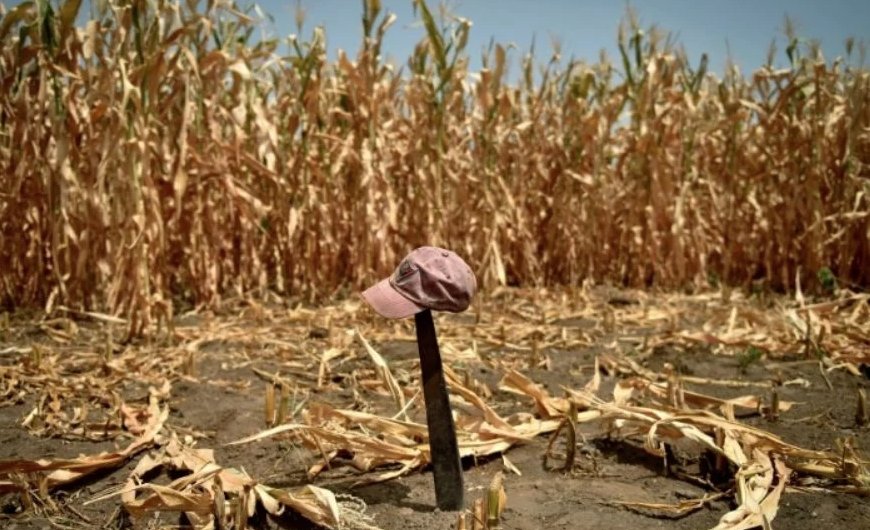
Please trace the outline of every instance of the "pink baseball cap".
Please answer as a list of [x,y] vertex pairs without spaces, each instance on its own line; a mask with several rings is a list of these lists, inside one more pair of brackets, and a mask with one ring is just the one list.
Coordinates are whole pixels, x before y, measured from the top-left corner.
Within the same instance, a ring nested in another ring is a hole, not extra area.
[[397,319],[406,318],[427,309],[457,313],[464,311],[468,308],[477,288],[475,275],[465,261],[453,252],[439,247],[425,246],[413,250],[402,260],[394,273],[363,292],[362,296],[377,313],[386,318]]

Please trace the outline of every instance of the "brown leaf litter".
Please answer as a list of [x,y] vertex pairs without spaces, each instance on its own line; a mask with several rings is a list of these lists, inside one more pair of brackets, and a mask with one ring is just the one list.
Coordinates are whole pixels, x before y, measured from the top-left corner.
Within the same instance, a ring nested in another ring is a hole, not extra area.
[[[36,402],[23,424],[35,436],[71,436],[94,440],[133,438],[125,450],[64,460],[0,461],[0,491],[47,498],[54,487],[89,477],[95,470],[115,468],[147,449],[123,487],[88,502],[118,497],[134,518],[156,511],[183,511],[196,528],[210,528],[215,514],[220,525],[240,524],[261,508],[276,516],[288,509],[328,528],[374,528],[362,502],[315,485],[322,472],[346,462],[357,471],[351,479],[356,485],[382,481],[424,470],[431,461],[425,424],[409,420],[408,410],[421,408],[416,360],[390,359],[374,346],[388,341],[413,342],[413,328],[405,323],[383,324],[355,300],[315,310],[300,307],[282,310],[245,303],[235,317],[202,311],[191,314],[192,324],[175,324],[167,338],[151,346],[114,345],[104,329],[59,322],[40,326],[49,344],[3,350],[13,362],[0,365],[0,397],[4,404]],[[470,315],[437,315],[461,454],[468,457],[502,455],[509,470],[506,452],[539,436],[566,433],[574,446],[579,425],[595,426],[600,434],[642,441],[642,450],[667,460],[666,445],[680,439],[710,453],[733,481],[729,489],[673,505],[638,501],[625,506],[680,515],[694,511],[720,496],[734,496],[738,507],[723,515],[715,530],[768,526],[776,516],[780,497],[787,487],[808,487],[794,477],[815,477],[812,487],[870,495],[867,462],[855,440],[847,440],[838,451],[817,451],[794,446],[767,432],[738,421],[738,413],[784,414],[801,404],[778,399],[775,404],[754,393],[723,399],[685,388],[685,384],[775,389],[777,385],[805,385],[806,381],[725,381],[684,375],[670,366],[660,372],[646,368],[642,360],[658,347],[709,348],[710,354],[735,355],[742,348],[757,348],[770,359],[787,356],[819,359],[823,371],[843,369],[855,374],[868,352],[867,297],[845,293],[839,299],[813,304],[775,300],[766,307],[738,293],[651,297],[640,293],[628,303],[611,304],[611,298],[586,289],[571,292],[497,291],[481,297]],[[231,443],[238,446],[273,436],[295,438],[312,452],[308,484],[294,490],[270,487],[240,470],[218,465],[211,450],[198,448],[195,436],[178,437],[164,403],[172,399],[172,380],[239,386],[231,381],[203,381],[197,377],[196,363],[215,348],[234,352],[221,362],[229,369],[250,368],[282,394],[274,392],[265,430]],[[552,396],[532,379],[530,370],[547,369],[552,351],[590,346],[599,348],[583,389],[563,387],[563,397]],[[452,366],[487,366],[504,374],[497,389],[525,400],[529,409],[500,414],[491,406],[492,389]],[[316,397],[351,385],[356,401],[378,394],[392,403],[391,411],[338,407]],[[159,469],[185,473],[167,484],[144,481],[142,476]],[[602,374],[617,378],[609,400],[601,398]],[[83,409],[90,406],[104,414],[97,423]],[[565,471],[581,455],[566,454]],[[235,311],[229,303],[220,312]]]

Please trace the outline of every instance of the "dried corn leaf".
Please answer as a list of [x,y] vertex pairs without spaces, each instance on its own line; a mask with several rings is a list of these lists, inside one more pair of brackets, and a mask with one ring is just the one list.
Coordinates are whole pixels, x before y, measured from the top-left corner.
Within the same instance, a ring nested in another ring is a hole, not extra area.
[[129,458],[152,445],[168,417],[169,408],[165,407],[161,410],[152,402],[150,421],[143,433],[122,451],[109,453],[105,452],[96,455],[84,456],[74,459],[60,459],[54,460],[42,459],[34,461],[24,460],[8,460],[0,461],[0,492],[20,491],[23,485],[10,479],[14,475],[36,476],[38,481],[51,489],[79,480],[91,474],[117,468],[124,464]]
[[[260,484],[242,471],[219,466],[214,460],[213,450],[193,449],[174,436],[155,454],[146,456],[128,478],[124,487],[117,491],[94,498],[89,503],[98,502],[120,494],[125,508],[132,517],[140,519],[154,512],[172,511],[185,513],[195,524],[197,530],[211,528],[216,505],[243,501],[247,503],[244,514],[250,517],[258,502],[271,514],[278,515],[287,507],[315,524],[332,529],[345,528],[343,521],[348,518],[360,517],[353,506],[339,502],[331,491],[314,485],[308,485],[294,491]],[[143,475],[159,468],[187,473],[167,484],[159,485],[143,481]],[[219,493],[223,498],[215,498]]]
[[391,395],[395,401],[399,411],[404,411],[405,407],[405,399],[401,388],[390,370],[388,365],[381,355],[374,349],[358,330],[355,330],[355,334],[376,366],[378,375],[387,387]]

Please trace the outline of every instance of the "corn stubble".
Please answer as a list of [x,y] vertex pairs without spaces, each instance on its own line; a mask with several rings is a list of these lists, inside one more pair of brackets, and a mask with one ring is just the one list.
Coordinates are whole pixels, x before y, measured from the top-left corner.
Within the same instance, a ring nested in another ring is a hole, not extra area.
[[[50,458],[0,460],[0,495],[19,496],[21,510],[58,513],[55,492],[138,460],[121,487],[95,493],[85,504],[113,502],[137,520],[147,520],[159,512],[184,512],[195,528],[240,528],[264,514],[294,513],[326,527],[373,530],[377,526],[362,500],[330,491],[328,484],[378,482],[424,471],[430,460],[416,356],[403,360],[377,351],[384,342],[413,340],[413,329],[391,330],[359,300],[316,308],[265,307],[253,312],[247,299],[221,303],[221,318],[204,311],[199,321],[177,326],[177,341],[114,350],[111,329],[56,319],[38,327],[48,340],[42,346],[0,348],[12,362],[0,366],[0,408],[28,401],[34,405],[21,424],[33,436],[111,442],[127,448],[66,459]],[[735,356],[748,348],[764,349],[769,359],[806,355],[806,336],[813,336],[825,371],[857,372],[856,364],[870,361],[866,352],[870,295],[842,293],[834,301],[776,300],[777,308],[761,307],[756,299],[736,292],[726,301],[718,294],[631,296],[636,302],[607,313],[613,298],[597,289],[580,289],[573,293],[497,289],[476,300],[477,323],[457,315],[436,315],[462,454],[468,457],[502,456],[503,469],[457,519],[457,528],[509,527],[510,499],[523,495],[514,478],[529,471],[511,463],[506,452],[533,439],[555,441],[542,447],[542,458],[555,479],[586,480],[582,475],[606,473],[606,465],[576,446],[602,436],[659,456],[668,467],[672,443],[694,445],[707,452],[708,470],[683,479],[705,484],[706,495],[671,505],[630,498],[605,503],[676,518],[702,509],[715,499],[734,499],[733,509],[721,515],[715,530],[758,527],[773,520],[786,487],[870,496],[870,469],[862,437],[867,397],[858,392],[856,431],[830,448],[801,448],[766,431],[767,421],[753,427],[740,418],[778,413],[780,421],[810,424],[802,403],[779,398],[776,408],[768,397],[772,389],[813,386],[806,378],[730,380],[682,374],[674,365],[657,372],[640,361],[661,346],[687,352],[707,343],[711,355]],[[279,487],[267,473],[257,476],[217,461],[207,433],[180,425],[170,412],[178,380],[241,392],[263,407],[265,429],[231,443],[244,446],[277,436],[307,452],[307,476]],[[595,360],[572,373],[576,378],[555,397],[536,378],[542,370],[530,353],[562,348],[573,350],[594,344]],[[482,365],[505,374],[496,389],[474,376]],[[220,362],[218,375],[205,368],[189,373],[189,356]],[[223,370],[247,369],[260,383],[219,378]],[[32,331],[17,321],[6,330],[14,344]],[[147,396],[123,391],[133,382],[148,384]],[[337,323],[333,334],[313,333],[323,321]],[[329,405],[350,386],[354,398]],[[520,407],[501,408],[498,391]],[[725,387],[739,390],[728,398],[714,397]],[[581,329],[565,327],[571,320],[590,323]],[[610,340],[612,327],[620,330],[623,342]],[[169,481],[151,477],[159,470],[169,474]],[[608,379],[614,384],[609,396],[602,390]]]
[[[382,61],[381,43],[394,19],[373,0],[362,2],[365,38],[356,56],[327,61],[325,31],[316,27],[304,41],[302,13],[287,55],[278,55],[279,41],[253,42],[258,20],[229,2],[108,0],[82,28],[74,24],[82,2],[38,0],[0,8],[0,302],[4,307],[0,333],[11,333],[6,307],[41,306],[52,317],[39,327],[55,344],[66,345],[78,334],[74,321],[54,314],[74,312],[123,326],[128,337],[164,327],[183,341],[171,318],[180,303],[204,307],[232,297],[274,292],[315,302],[365,286],[389,273],[410,246],[437,244],[454,248],[475,265],[482,285],[582,283],[585,279],[670,288],[709,282],[796,289],[799,307],[780,307],[774,317],[745,302],[716,313],[702,331],[679,329],[676,305],[615,311],[606,304],[584,309],[608,331],[631,322],[671,323],[666,332],[642,341],[645,349],[672,343],[781,352],[805,343],[807,353],[844,364],[867,361],[853,346],[865,337],[866,296],[850,296],[851,318],[842,311],[843,300],[805,305],[799,284],[826,266],[841,283],[868,284],[870,251],[867,178],[870,159],[870,74],[839,59],[827,65],[817,47],[800,48],[789,32],[786,69],[766,64],[747,77],[730,67],[719,80],[654,29],[643,33],[632,15],[620,33],[617,63],[563,61],[558,48],[541,65],[531,52],[521,60],[518,81],[510,82],[508,48],[496,44],[484,52],[482,71],[470,72],[465,49],[471,24],[462,18],[437,17],[424,2],[414,2],[426,33],[401,70]],[[215,513],[220,527],[243,526],[259,505],[274,514],[289,509],[328,527],[354,516],[360,529],[368,523],[360,508],[313,484],[296,491],[268,487],[166,433],[168,383],[154,386],[146,405],[101,401],[122,378],[153,370],[161,357],[129,351],[116,356],[110,334],[100,349],[66,358],[99,369],[103,383],[78,386],[60,379],[57,349],[35,347],[19,354],[28,360],[0,370],[4,401],[29,392],[40,399],[22,425],[36,434],[103,440],[133,435],[125,450],[68,460],[6,461],[0,471],[0,492],[20,492],[27,507],[51,489],[118,465],[149,448],[119,496],[130,512],[181,511],[206,528]],[[711,451],[718,470],[732,477],[736,506],[715,528],[732,530],[770,525],[783,490],[797,474],[827,479],[843,491],[867,495],[866,458],[851,439],[836,452],[804,450],[735,420],[734,408],[760,410],[773,420],[796,404],[750,395],[725,401],[683,388],[689,377],[650,373],[631,361],[605,352],[595,362],[609,373],[625,376],[608,402],[598,395],[598,375],[581,390],[565,389],[566,398],[553,398],[518,370],[507,369],[501,390],[529,398],[534,411],[498,416],[474,382],[450,371],[449,383],[465,410],[458,412],[462,449],[468,456],[499,454],[537,435],[564,431],[570,441],[578,424],[597,424],[603,432],[642,439],[644,450],[665,457],[665,443],[684,438]],[[379,337],[367,331],[372,343],[355,334],[374,368],[367,383],[395,401],[395,417],[307,404],[276,374],[266,387],[265,430],[240,442],[291,432],[320,455],[309,471],[316,477],[341,450],[350,450],[360,472],[398,465],[361,481],[386,480],[426,467],[425,425],[405,419],[413,398],[371,344]],[[495,349],[504,367],[533,352],[537,365],[548,366],[547,348],[588,346],[594,339],[549,328],[570,304],[564,299],[550,308],[506,307],[499,313],[546,330],[533,337],[525,326],[494,323],[445,333],[445,353],[485,358]],[[497,474],[468,526],[498,527],[511,479]],[[300,385],[321,386],[333,356],[328,350],[295,378]],[[190,340],[170,368],[196,379],[197,341]],[[190,472],[168,486],[140,482],[141,475],[162,467]],[[699,295],[707,306],[741,301],[726,288],[721,295]],[[868,425],[866,394],[858,392],[855,424]],[[683,513],[705,505],[704,498],[674,506],[644,506]],[[565,454],[565,472],[582,456]],[[289,340],[277,345],[301,356]]]
[[258,17],[229,2],[105,2],[82,28],[73,24],[81,2],[69,0],[58,7],[42,0],[6,8],[0,30],[0,120],[0,249],[0,299],[4,305],[101,311],[124,319],[130,335],[149,332],[170,320],[177,303],[211,304],[227,296],[266,289],[314,302],[361,287],[386,274],[411,246],[429,243],[453,247],[474,263],[483,284],[579,284],[585,277],[638,286],[680,287],[710,280],[738,285],[763,276],[772,287],[790,287],[796,276],[812,274],[826,266],[841,281],[868,284],[870,255],[867,180],[870,157],[870,77],[840,58],[827,65],[817,47],[799,47],[796,35],[788,34],[787,68],[764,65],[747,76],[730,67],[720,80],[707,71],[705,56],[697,66],[656,28],[644,33],[632,15],[619,33],[620,58],[590,64],[562,58],[558,47],[542,62],[530,49],[512,82],[509,48],[496,44],[483,52],[483,69],[471,72],[465,48],[472,23],[459,17],[440,17],[423,2],[414,2],[426,33],[402,68],[383,62],[381,44],[395,18],[373,0],[362,1],[364,39],[354,59],[342,51],[334,62],[327,60],[325,31],[315,27],[305,41],[304,14],[297,14],[299,32],[287,41],[255,40]]

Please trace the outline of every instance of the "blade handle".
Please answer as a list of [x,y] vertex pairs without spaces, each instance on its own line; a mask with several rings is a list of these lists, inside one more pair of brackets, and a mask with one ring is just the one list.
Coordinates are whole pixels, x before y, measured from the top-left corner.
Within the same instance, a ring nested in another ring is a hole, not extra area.
[[456,511],[464,508],[464,483],[460,456],[439,347],[431,311],[427,309],[414,315],[422,376],[422,380],[435,487],[436,499],[439,509],[446,511]]

